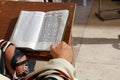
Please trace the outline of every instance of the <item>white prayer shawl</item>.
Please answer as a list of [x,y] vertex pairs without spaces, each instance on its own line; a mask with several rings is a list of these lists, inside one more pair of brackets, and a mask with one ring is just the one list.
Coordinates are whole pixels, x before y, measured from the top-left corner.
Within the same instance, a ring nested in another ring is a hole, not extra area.
[[[55,58],[57,59],[51,59],[46,66],[40,69],[29,74],[26,78],[26,80],[30,77],[40,72],[41,71],[49,69],[53,70],[52,69],[54,70],[55,69],[59,70],[63,72],[69,76],[74,80],[77,80],[75,76],[75,69],[72,64],[65,60],[66,59],[59,58]],[[45,74],[44,73],[44,75],[45,75]]]

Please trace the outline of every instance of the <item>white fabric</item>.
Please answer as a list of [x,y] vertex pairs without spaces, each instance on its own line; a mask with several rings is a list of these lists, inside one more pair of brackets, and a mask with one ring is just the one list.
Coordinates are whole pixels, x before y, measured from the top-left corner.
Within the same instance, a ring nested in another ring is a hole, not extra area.
[[2,52],[0,48],[0,59],[1,61],[1,56]]
[[[0,50],[0,58],[1,60],[1,56],[2,52],[0,48]],[[0,39],[0,44],[3,40],[4,42],[4,39]]]
[[0,80],[10,80],[8,77],[4,76],[1,74],[0,75]]
[[32,73],[27,76],[27,78],[28,78],[33,75],[43,70],[50,69],[57,69],[62,71],[68,75],[69,76],[73,78],[73,80],[77,80],[75,77],[75,70],[72,64],[65,60],[65,59],[58,58],[56,59],[51,59],[45,67]]
[[12,42],[7,42],[7,43],[3,49],[2,51],[5,52],[7,48],[11,43]]
[[13,80],[18,79],[16,72],[16,70],[13,75]]
[[0,44],[3,40],[4,42],[4,39],[0,39]]

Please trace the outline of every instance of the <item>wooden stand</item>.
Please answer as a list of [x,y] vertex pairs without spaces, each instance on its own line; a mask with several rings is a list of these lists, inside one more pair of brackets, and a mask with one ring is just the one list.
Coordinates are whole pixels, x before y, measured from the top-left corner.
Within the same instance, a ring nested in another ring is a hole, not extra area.
[[[0,1],[0,39],[2,39],[2,38],[6,40],[10,40],[9,39],[12,33],[18,17],[21,10],[36,11],[43,11],[47,12],[45,11],[55,10],[59,10],[68,9],[70,12],[68,20],[66,27],[65,34],[63,38],[63,41],[67,42],[69,45],[71,42],[71,29],[74,17],[75,9],[76,5],[73,3],[52,3],[36,2],[26,2],[10,1]],[[40,51],[42,52],[34,51],[25,51],[26,54],[29,59],[42,60],[50,60],[48,59],[52,58],[50,54],[48,53],[50,52]]]

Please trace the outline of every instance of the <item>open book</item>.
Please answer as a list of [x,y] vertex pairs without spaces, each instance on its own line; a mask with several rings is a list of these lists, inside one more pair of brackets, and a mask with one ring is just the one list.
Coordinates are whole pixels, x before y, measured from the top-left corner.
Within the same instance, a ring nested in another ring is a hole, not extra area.
[[53,44],[59,44],[57,43],[61,42],[64,32],[67,21],[69,14],[69,10],[58,10],[56,11],[43,12],[39,11],[21,11],[16,24],[11,37],[10,40],[10,41],[16,45],[16,47],[23,48],[29,48],[29,49],[41,51],[41,50],[45,51],[49,51],[50,49],[50,45]]

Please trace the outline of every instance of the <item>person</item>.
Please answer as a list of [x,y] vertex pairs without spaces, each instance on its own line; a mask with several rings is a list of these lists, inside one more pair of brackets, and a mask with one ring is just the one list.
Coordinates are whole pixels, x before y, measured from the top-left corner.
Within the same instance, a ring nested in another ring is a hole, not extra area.
[[63,41],[57,45],[52,44],[50,47],[50,54],[52,55],[53,59],[50,59],[45,67],[42,68],[36,71],[34,71],[30,73],[23,78],[22,76],[22,78],[18,77],[18,80],[77,80],[75,76],[75,69],[73,65],[72,64],[72,63],[74,56],[72,47],[65,42]]
[[33,72],[26,76],[24,80],[77,80],[75,77],[75,69],[73,65],[72,64],[72,63],[74,56],[72,47],[63,41],[57,45],[52,44],[50,47],[50,53],[53,57],[53,59],[49,60],[49,61],[45,67],[36,71]]
[[11,79],[18,79],[18,77],[22,77],[26,76],[29,72],[29,70],[27,64],[27,58],[25,54],[23,54],[25,53],[15,47],[16,46],[12,43],[3,39],[1,39],[0,42],[0,74],[1,74],[10,78]]

